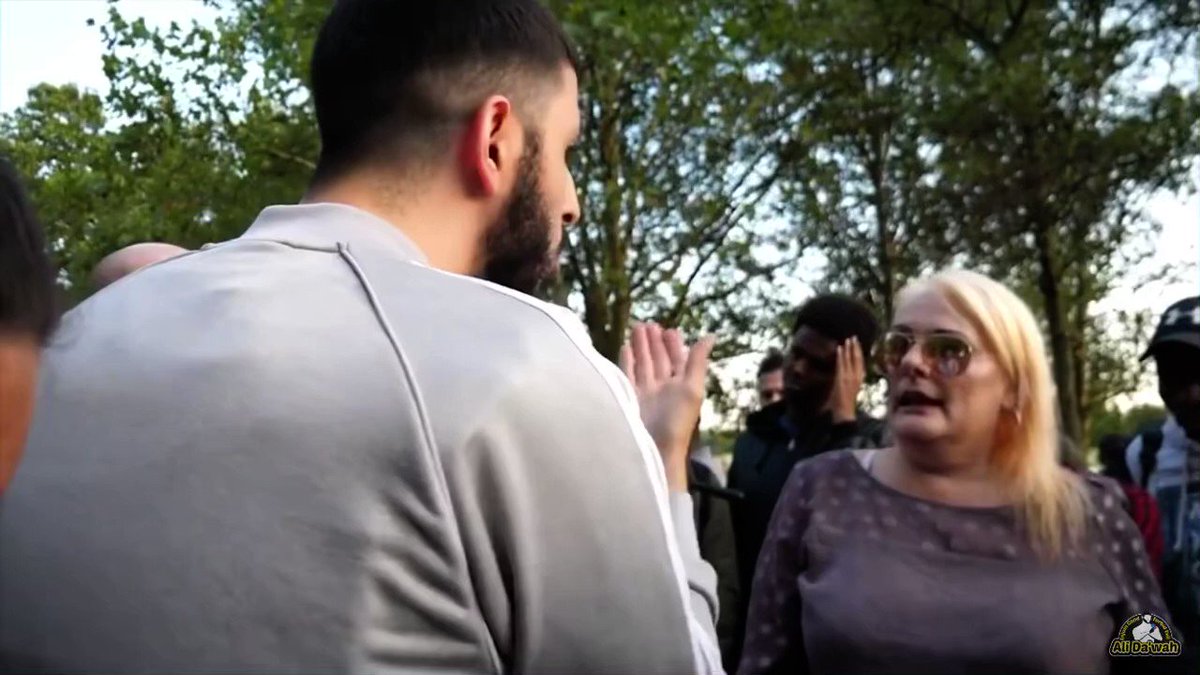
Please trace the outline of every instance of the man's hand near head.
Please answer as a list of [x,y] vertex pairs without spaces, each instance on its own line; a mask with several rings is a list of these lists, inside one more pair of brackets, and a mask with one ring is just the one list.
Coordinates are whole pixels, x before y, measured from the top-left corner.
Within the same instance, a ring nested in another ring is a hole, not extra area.
[[857,399],[864,383],[866,371],[863,350],[857,338],[852,337],[837,347],[836,371],[828,405],[834,424],[854,422],[857,418]]

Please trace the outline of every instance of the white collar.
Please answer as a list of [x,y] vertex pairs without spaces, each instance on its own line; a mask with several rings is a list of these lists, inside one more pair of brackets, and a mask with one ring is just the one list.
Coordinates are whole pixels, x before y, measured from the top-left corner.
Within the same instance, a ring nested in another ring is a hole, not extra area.
[[347,205],[335,203],[314,203],[308,204],[271,206],[264,209],[240,239],[265,239],[314,248],[336,249],[341,244],[353,251],[357,247],[388,250],[414,262],[428,266],[428,260],[423,251],[396,226],[366,211]]

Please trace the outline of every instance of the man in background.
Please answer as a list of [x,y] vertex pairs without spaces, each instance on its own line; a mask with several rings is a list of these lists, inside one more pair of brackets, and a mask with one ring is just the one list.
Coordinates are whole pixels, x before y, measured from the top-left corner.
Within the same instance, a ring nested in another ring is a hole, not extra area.
[[55,295],[54,269],[47,255],[45,236],[16,169],[6,158],[0,156],[0,495],[4,492],[17,470],[33,413],[40,356],[43,345],[49,338],[57,322]]
[[[866,375],[866,366],[879,333],[879,325],[871,309],[855,299],[839,295],[820,295],[809,300],[798,310],[793,324],[791,344],[785,355],[783,369],[784,397],[747,417],[746,430],[736,439],[727,487],[744,495],[732,505],[742,589],[749,589],[773,510],[789,474],[798,461],[834,449],[880,447],[884,424],[859,410],[857,400]],[[743,601],[740,611],[744,618],[747,609]]]
[[758,404],[759,409],[782,400],[784,396],[784,357],[782,353],[772,348],[759,364],[756,380],[757,384]]
[[1162,516],[1164,540],[1163,569],[1163,594],[1177,629],[1183,634],[1184,652],[1180,661],[1186,672],[1200,672],[1200,297],[1190,297],[1174,303],[1163,314],[1149,346],[1141,359],[1155,361],[1161,397],[1169,415],[1161,427],[1140,433],[1126,449],[1126,464],[1133,481],[1147,489],[1156,499]]
[[702,444],[698,425],[693,433],[692,452],[689,464],[688,485],[694,506],[694,515],[701,557],[712,566],[717,578],[717,595],[721,609],[716,628],[724,668],[731,673],[737,670],[738,647],[741,641],[740,626],[736,609],[741,603],[741,580],[738,572],[736,543],[732,519],[733,504],[740,498],[739,494],[724,487],[724,481],[716,471],[698,457]]
[[181,247],[165,243],[148,242],[128,246],[106,256],[99,262],[93,272],[91,280],[94,289],[99,290],[145,267],[182,255],[189,251]]

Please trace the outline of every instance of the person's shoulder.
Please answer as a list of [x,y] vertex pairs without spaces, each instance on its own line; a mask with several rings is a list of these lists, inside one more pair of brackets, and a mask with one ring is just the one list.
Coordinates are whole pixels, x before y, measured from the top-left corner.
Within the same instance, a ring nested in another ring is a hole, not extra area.
[[822,453],[798,462],[792,470],[788,480],[792,490],[799,490],[806,494],[811,494],[815,488],[839,478],[849,478],[855,470],[854,464],[859,461],[855,450],[845,449],[840,449]]
[[1127,505],[1128,499],[1125,490],[1119,482],[1114,479],[1094,472],[1088,471],[1081,474],[1077,474],[1067,469],[1060,467],[1060,471],[1064,474],[1064,479],[1069,480],[1073,477],[1082,480],[1083,484],[1094,507],[1102,509],[1110,508],[1114,505],[1123,506]]
[[573,311],[488,281],[445,271],[412,261],[393,261],[366,251],[355,256],[362,284],[380,316],[380,320],[413,357],[426,363],[425,371],[440,376],[441,372],[480,367],[480,377],[490,377],[501,371],[532,369],[566,371],[578,368],[592,359],[594,351],[586,328]]
[[777,401],[747,415],[745,428],[740,437],[751,437],[766,441],[785,439],[787,434],[779,422],[786,412],[786,403],[782,401]]
[[843,471],[850,462],[857,462],[859,454],[865,451],[856,449],[838,449],[817,454],[798,463],[796,469],[807,472],[813,475],[824,475]]
[[753,431],[745,428],[739,431],[734,439],[734,450],[735,455],[739,449],[745,447],[750,444],[755,444],[761,442],[758,436]]
[[1125,449],[1127,457],[1130,456],[1135,456],[1140,452],[1143,445],[1143,433],[1138,433],[1131,438]]
[[413,266],[409,274],[421,277],[429,293],[426,308],[460,330],[469,332],[478,338],[479,349],[504,353],[530,354],[519,349],[514,352],[514,347],[535,347],[545,341],[557,341],[565,344],[590,343],[586,328],[576,314],[569,309],[482,279],[449,273],[423,266]]
[[[451,415],[462,414],[462,402],[470,400],[479,412],[492,405],[504,410],[520,409],[529,423],[546,423],[565,406],[578,415],[618,410],[617,399],[633,395],[626,391],[622,372],[594,348],[585,326],[571,310],[482,280],[447,273],[417,265],[399,287],[405,293],[380,300],[380,311],[399,345],[413,365],[414,382],[427,398],[435,397],[442,404],[434,407]],[[546,397],[556,397],[554,405],[548,404]]]
[[856,458],[852,450],[837,450],[824,453],[798,462],[789,475],[775,511],[799,522],[805,522],[811,514],[837,503],[829,497],[844,493],[854,477]]

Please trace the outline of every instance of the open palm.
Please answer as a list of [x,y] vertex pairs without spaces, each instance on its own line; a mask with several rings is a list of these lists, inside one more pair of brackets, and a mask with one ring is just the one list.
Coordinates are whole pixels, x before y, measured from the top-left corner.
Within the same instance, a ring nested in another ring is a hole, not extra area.
[[632,383],[637,394],[642,420],[662,454],[669,484],[672,489],[686,489],[686,462],[691,435],[698,419],[705,392],[705,379],[714,339],[710,337],[703,338],[689,349],[678,330],[664,330],[656,324],[639,324],[634,326],[630,342],[622,348],[619,361],[621,368]]

